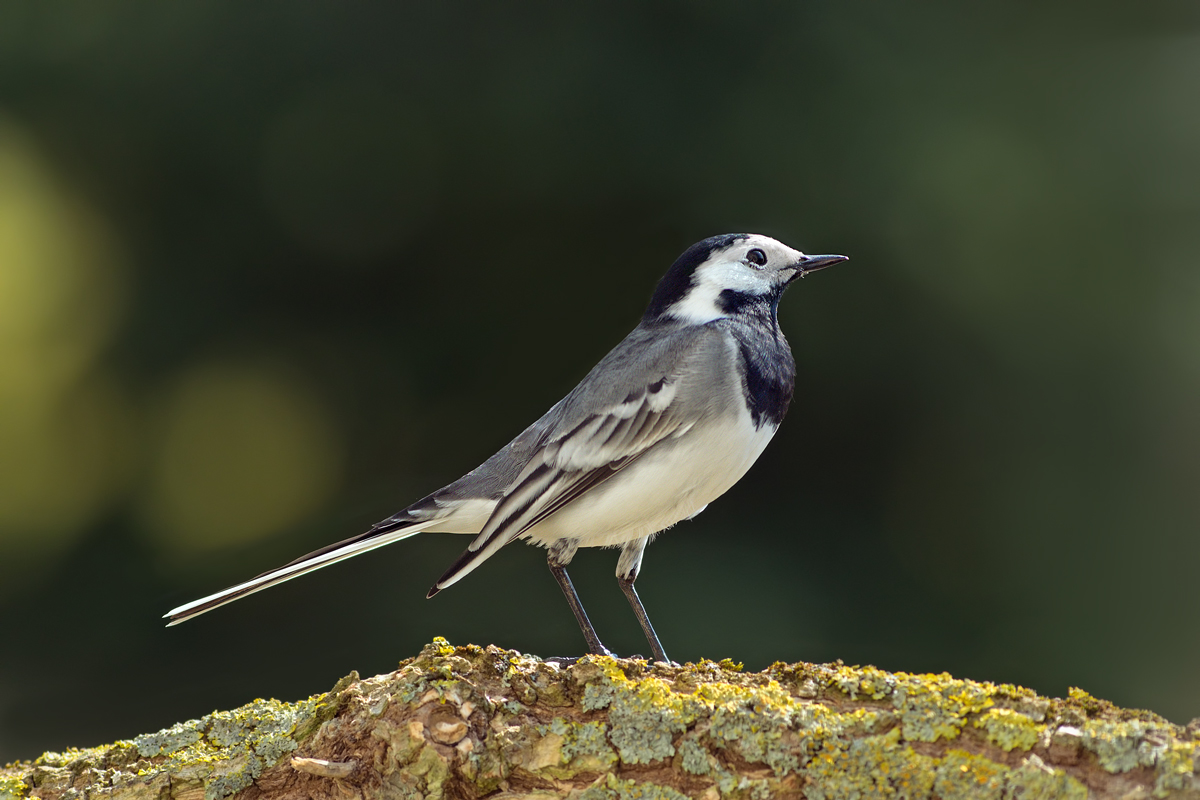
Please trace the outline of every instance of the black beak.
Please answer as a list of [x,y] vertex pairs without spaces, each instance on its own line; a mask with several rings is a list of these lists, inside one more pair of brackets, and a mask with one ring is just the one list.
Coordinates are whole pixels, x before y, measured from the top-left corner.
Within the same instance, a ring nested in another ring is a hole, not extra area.
[[798,275],[800,278],[810,272],[816,271],[848,260],[848,256],[838,255],[810,255],[803,257],[799,263],[795,266],[799,270]]

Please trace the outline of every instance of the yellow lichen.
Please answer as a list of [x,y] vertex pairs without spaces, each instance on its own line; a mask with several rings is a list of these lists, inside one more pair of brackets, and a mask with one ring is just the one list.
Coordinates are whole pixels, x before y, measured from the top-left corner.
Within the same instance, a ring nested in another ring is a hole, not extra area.
[[1005,797],[1019,797],[1023,800],[1087,800],[1089,793],[1086,787],[1078,781],[1061,770],[1048,767],[1035,755],[1030,755],[1016,768],[1011,770],[1007,779],[1008,787]]
[[881,700],[891,695],[896,685],[896,676],[871,666],[863,667],[849,667],[840,664],[833,675],[832,684],[852,699],[857,699],[860,693],[875,700]]
[[0,776],[0,800],[23,800],[27,797],[30,788],[21,778],[14,776]]
[[[1083,745],[1096,754],[1102,767],[1111,772],[1120,773],[1127,772],[1143,764],[1143,757],[1139,747],[1145,734],[1150,726],[1138,720],[1123,722],[1113,722],[1105,720],[1089,720],[1085,725],[1083,731]],[[1153,766],[1154,760],[1146,757],[1144,766]]]
[[646,764],[674,756],[673,738],[684,731],[695,719],[702,706],[692,697],[675,693],[665,680],[654,677],[630,680],[614,659],[599,656],[596,660],[603,672],[603,680],[587,685],[582,703],[585,709],[607,708],[611,731],[609,738],[616,747],[622,761],[628,764]]
[[436,636],[432,641],[430,647],[437,656],[445,657],[454,655],[455,651],[455,647],[448,642],[444,637]]
[[975,727],[984,729],[990,742],[1008,752],[1014,749],[1029,750],[1036,744],[1046,727],[1036,723],[1025,715],[1007,708],[991,708],[974,722]]
[[564,739],[561,751],[563,763],[570,765],[575,771],[600,771],[609,767],[618,760],[617,754],[609,744],[607,736],[608,727],[606,723],[597,721],[585,723],[562,723],[565,730],[561,731]]
[[886,734],[848,741],[830,739],[804,770],[811,783],[807,793],[810,800],[840,800],[853,797],[893,797],[899,800],[928,797],[933,785],[936,763],[933,758],[919,754],[901,742],[901,729],[896,728]]
[[1163,753],[1158,758],[1156,766],[1156,779],[1154,795],[1161,798],[1168,796],[1172,790],[1181,790],[1193,785],[1195,781],[1194,777],[1196,750],[1192,744],[1174,743]]
[[1009,771],[1007,767],[960,750],[950,750],[942,760],[936,771],[933,787],[934,793],[943,800],[1001,800]]
[[912,675],[897,672],[895,688],[892,693],[892,701],[899,714],[906,739],[932,743],[940,738],[950,740],[958,736],[969,715],[981,712],[992,706],[993,702],[989,696],[991,685],[956,679],[945,673],[933,675]]

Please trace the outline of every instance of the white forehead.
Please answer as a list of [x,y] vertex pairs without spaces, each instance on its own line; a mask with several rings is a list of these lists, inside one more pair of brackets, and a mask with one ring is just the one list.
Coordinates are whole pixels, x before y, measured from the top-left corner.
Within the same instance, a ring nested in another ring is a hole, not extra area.
[[737,241],[724,250],[721,254],[714,253],[713,256],[721,259],[738,260],[744,259],[749,251],[756,248],[762,250],[767,257],[767,266],[781,266],[785,264],[795,264],[804,254],[776,240],[762,234],[750,234],[747,238]]

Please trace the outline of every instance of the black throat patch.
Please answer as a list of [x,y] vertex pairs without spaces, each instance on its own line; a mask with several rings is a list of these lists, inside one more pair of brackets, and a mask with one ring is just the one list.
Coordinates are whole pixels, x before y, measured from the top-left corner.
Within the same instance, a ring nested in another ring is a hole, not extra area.
[[740,351],[745,371],[744,378],[744,386],[747,404],[756,429],[768,422],[776,426],[780,424],[787,412],[794,393],[794,365],[789,351],[787,360],[793,367],[789,370],[778,369],[778,365],[766,364],[749,348],[742,344]]
[[776,285],[768,294],[757,294],[737,291],[733,289],[725,289],[718,295],[717,304],[723,314],[730,316],[749,316],[773,326],[777,326],[777,309],[786,285]]
[[[746,320],[732,319],[724,322],[738,343],[741,376],[745,401],[753,423],[757,429],[768,423],[778,427],[786,414],[793,396],[795,384],[795,362],[788,344],[777,324]],[[763,313],[770,314],[770,310],[764,308]]]

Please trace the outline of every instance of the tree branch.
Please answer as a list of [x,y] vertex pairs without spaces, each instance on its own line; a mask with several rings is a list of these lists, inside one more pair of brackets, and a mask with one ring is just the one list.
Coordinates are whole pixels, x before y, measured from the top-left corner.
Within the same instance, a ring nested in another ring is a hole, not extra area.
[[54,753],[0,770],[0,800],[104,797],[113,800],[215,800],[236,794],[240,799],[463,798],[522,796],[600,798],[833,798],[873,797],[965,799],[972,798],[1200,798],[1200,731],[1171,724],[1150,712],[1124,710],[1074,689],[1067,699],[1048,699],[1018,687],[841,665],[780,664],[750,675],[729,662],[674,666],[592,656],[566,667],[493,647],[452,647],[439,638],[393,673],[363,680],[353,673],[328,692],[296,703],[261,701],[103,747]]

